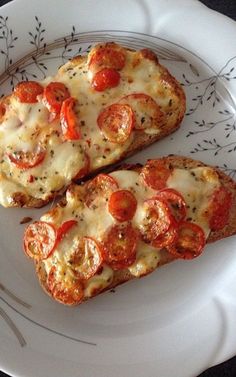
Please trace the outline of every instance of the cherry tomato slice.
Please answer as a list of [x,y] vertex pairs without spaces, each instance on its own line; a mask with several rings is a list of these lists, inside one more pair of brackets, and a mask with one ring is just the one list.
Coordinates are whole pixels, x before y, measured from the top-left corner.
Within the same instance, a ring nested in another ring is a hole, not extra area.
[[46,155],[46,150],[44,149],[38,149],[38,151],[31,152],[31,151],[26,152],[20,151],[15,151],[14,153],[8,154],[8,157],[11,162],[12,163],[18,168],[23,170],[32,168],[42,163]]
[[162,189],[166,187],[166,183],[171,173],[171,169],[161,160],[149,160],[146,164],[142,169],[140,174],[145,184],[155,190],[158,190]]
[[208,212],[210,216],[209,223],[211,229],[214,230],[219,230],[225,227],[228,222],[229,218],[230,211],[232,204],[232,194],[228,189],[223,186],[222,186],[214,192],[208,209]]
[[186,259],[192,259],[197,257],[201,254],[206,243],[205,234],[201,227],[196,224],[187,221],[183,221],[178,224],[178,234],[176,242],[171,245],[167,247],[168,252],[177,258]]
[[14,92],[15,97],[22,103],[36,103],[37,101],[37,96],[42,94],[44,90],[43,86],[36,82],[32,81],[25,81],[16,85]]
[[173,244],[176,242],[178,234],[177,229],[177,223],[173,222],[170,226],[168,230],[163,234],[162,234],[152,241],[151,244],[153,247],[160,248],[164,248]]
[[120,81],[120,74],[116,70],[109,68],[103,68],[102,70],[97,72],[94,76],[91,84],[94,90],[101,92],[109,88],[117,87]]
[[65,284],[65,279],[62,281],[57,280],[56,275],[56,267],[52,266],[49,272],[47,279],[47,286],[53,297],[60,302],[66,305],[74,305],[78,304],[83,300],[84,294],[84,288],[82,283],[78,280],[67,279],[66,283]]
[[179,192],[174,189],[170,188],[169,188],[161,190],[157,193],[156,197],[166,202],[170,206],[172,213],[174,216],[176,221],[181,221],[185,219],[187,213],[186,204],[186,203],[183,197]]
[[110,141],[115,143],[122,144],[128,139],[134,126],[134,115],[133,111],[129,105],[121,104],[112,104],[104,109],[99,115],[97,121],[98,126],[106,138]]
[[103,240],[103,246],[104,258],[105,262],[109,265],[115,270],[124,269],[133,264],[136,258],[136,250],[138,239],[138,232],[129,224],[113,225],[105,234]]
[[136,211],[137,207],[137,201],[135,197],[130,191],[126,190],[120,190],[112,193],[109,199],[108,206],[109,211],[112,216],[118,221],[120,222],[127,221],[132,219]]
[[70,95],[69,91],[65,85],[63,83],[59,82],[51,82],[45,87],[43,95],[43,102],[44,104],[52,115],[51,120],[55,119],[60,113],[63,101],[67,99]]
[[89,173],[90,169],[90,159],[88,154],[86,152],[84,155],[84,165],[79,171],[73,179],[73,181],[74,181],[78,180],[82,178]]
[[55,248],[57,235],[56,230],[52,224],[45,222],[41,221],[37,221],[29,225],[26,229],[24,235],[24,249],[26,254],[30,257],[36,260],[43,260],[48,258],[52,253]]
[[117,190],[118,189],[118,185],[114,178],[113,179],[110,175],[104,174],[99,174],[99,175],[89,182],[86,188],[85,203],[90,209],[98,200],[106,201],[106,199],[108,199],[112,192]]
[[72,227],[78,223],[76,220],[69,220],[67,221],[66,221],[58,228],[57,233],[57,242],[59,242],[63,239],[66,234]]
[[1,120],[4,116],[6,112],[6,108],[4,104],[2,103],[0,103],[0,122]]
[[63,101],[61,108],[60,114],[60,118],[63,136],[65,140],[77,140],[81,138],[81,134],[79,128],[79,121],[74,109],[76,104],[76,99],[72,97],[70,97]]
[[153,128],[160,128],[163,122],[164,115],[159,106],[150,96],[143,93],[133,93],[122,98],[119,102],[130,105],[135,115],[135,129],[139,130],[143,130]]
[[100,244],[94,238],[90,237],[83,237],[80,242],[78,247],[75,251],[71,256],[68,262],[72,270],[77,278],[81,280],[87,280],[96,274],[103,261],[102,256],[102,248]]
[[170,227],[175,221],[168,206],[166,202],[156,198],[146,200],[144,204],[145,206],[146,215],[140,226],[140,230],[142,235],[143,240],[147,243],[150,243],[156,240],[160,236],[164,235],[165,231],[166,233]]
[[123,50],[115,48],[117,47],[115,46],[101,46],[101,47],[97,49],[94,53],[92,53],[89,63],[89,69],[94,72],[98,71],[102,68],[111,68],[116,70],[120,70],[124,67],[125,63],[125,54]]

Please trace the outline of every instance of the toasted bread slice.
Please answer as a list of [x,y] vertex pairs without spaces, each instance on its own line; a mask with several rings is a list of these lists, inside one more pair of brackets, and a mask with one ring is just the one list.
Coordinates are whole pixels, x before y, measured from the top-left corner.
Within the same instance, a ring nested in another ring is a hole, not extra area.
[[[127,281],[147,275],[162,265],[178,259],[188,259],[200,256],[206,244],[236,234],[236,183],[228,176],[217,168],[206,166],[202,162],[179,156],[169,156],[156,160],[149,160],[145,166],[137,165],[124,165],[107,175],[101,174],[82,185],[72,184],[68,189],[65,196],[57,206],[41,217],[40,221],[29,225],[25,232],[25,249],[27,254],[34,258],[37,275],[42,286],[47,293],[59,302],[69,305],[75,305]],[[56,240],[47,243],[43,255],[41,251],[42,245],[37,243],[37,233],[43,230],[48,237],[51,233]]]
[[41,82],[25,82],[18,84],[13,93],[0,101],[0,145],[1,153],[0,176],[0,203],[5,207],[41,207],[56,196],[64,192],[70,183],[113,163],[117,162],[173,132],[179,127],[185,112],[185,95],[182,88],[175,78],[159,62],[155,54],[146,49],[138,51],[130,50],[114,43],[96,45],[87,56],[79,56],[73,59],[60,68],[55,76],[48,78]]

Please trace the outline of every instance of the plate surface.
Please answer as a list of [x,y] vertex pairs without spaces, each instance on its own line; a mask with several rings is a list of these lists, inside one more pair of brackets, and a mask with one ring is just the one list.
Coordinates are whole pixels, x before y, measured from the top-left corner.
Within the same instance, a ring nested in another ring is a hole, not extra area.
[[[232,356],[236,350],[235,295],[236,241],[233,237],[208,246],[203,256],[191,262],[176,262],[164,267],[145,278],[117,288],[114,294],[109,292],[76,308],[67,308],[50,300],[39,287],[31,262],[26,259],[21,250],[23,226],[18,223],[25,216],[31,216],[35,221],[46,209],[38,210],[5,209],[0,208],[0,368],[11,375],[29,377],[45,377],[50,372],[50,377],[100,377],[104,376],[119,377],[137,376],[186,377],[195,376],[203,370]],[[149,47],[156,52],[160,60],[183,85],[187,95],[187,112],[180,130],[129,160],[142,162],[149,158],[172,153],[189,156],[220,167],[236,179],[236,52],[235,48],[236,23],[209,10],[195,0],[118,0],[70,0],[32,1],[17,0],[0,9],[0,95],[8,93],[19,80],[32,79],[39,80],[55,72],[58,67],[77,54],[87,53],[93,44],[102,41],[116,41],[128,47],[137,48]]]

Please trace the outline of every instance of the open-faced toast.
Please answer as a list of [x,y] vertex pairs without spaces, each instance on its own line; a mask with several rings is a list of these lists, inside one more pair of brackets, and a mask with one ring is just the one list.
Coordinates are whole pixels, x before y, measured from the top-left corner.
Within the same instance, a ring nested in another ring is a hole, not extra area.
[[134,278],[141,277],[150,273],[160,266],[176,259],[190,259],[200,256],[206,244],[232,235],[236,233],[236,183],[228,176],[216,168],[207,166],[201,162],[178,156],[170,156],[149,161],[144,165],[126,165],[108,174],[101,174],[81,185],[72,184],[59,204],[26,228],[24,236],[24,248],[27,255],[34,259],[38,277],[44,289],[56,300],[68,305],[78,304],[100,293]]
[[185,96],[182,88],[175,78],[159,62],[155,54],[147,49],[136,51],[128,49],[114,43],[96,45],[88,55],[76,57],[60,68],[54,77],[49,77],[41,82],[21,82],[15,88],[12,94],[0,100],[0,203],[5,207],[41,207],[51,199],[65,190],[73,180],[77,180],[108,165],[121,160],[139,150],[173,132],[179,127],[185,111]]

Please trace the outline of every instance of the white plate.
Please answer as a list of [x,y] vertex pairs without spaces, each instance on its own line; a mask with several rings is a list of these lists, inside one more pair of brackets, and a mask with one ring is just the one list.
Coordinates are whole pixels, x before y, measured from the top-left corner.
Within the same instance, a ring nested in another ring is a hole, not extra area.
[[[208,367],[222,361],[236,353],[236,310],[235,299],[236,241],[233,237],[208,246],[203,256],[191,262],[176,262],[162,268],[146,278],[132,282],[76,308],[68,308],[54,302],[42,292],[35,277],[32,263],[26,259],[22,252],[21,241],[24,226],[18,223],[26,215],[37,219],[44,210],[0,209],[0,368],[12,375],[28,377],[69,377],[123,377],[134,376],[186,377],[195,376]],[[184,84],[187,94],[187,114],[180,131],[133,157],[133,161],[143,161],[148,157],[163,155],[170,153],[184,154],[220,166],[232,176],[236,176],[236,53],[235,47],[236,23],[206,8],[195,0],[49,0],[16,0],[1,9],[0,50],[0,86],[1,94],[9,92],[11,86],[20,79],[31,78],[40,79],[51,73],[71,56],[88,50],[90,45],[98,41],[113,40],[134,48],[149,47],[156,51],[161,61]]]

